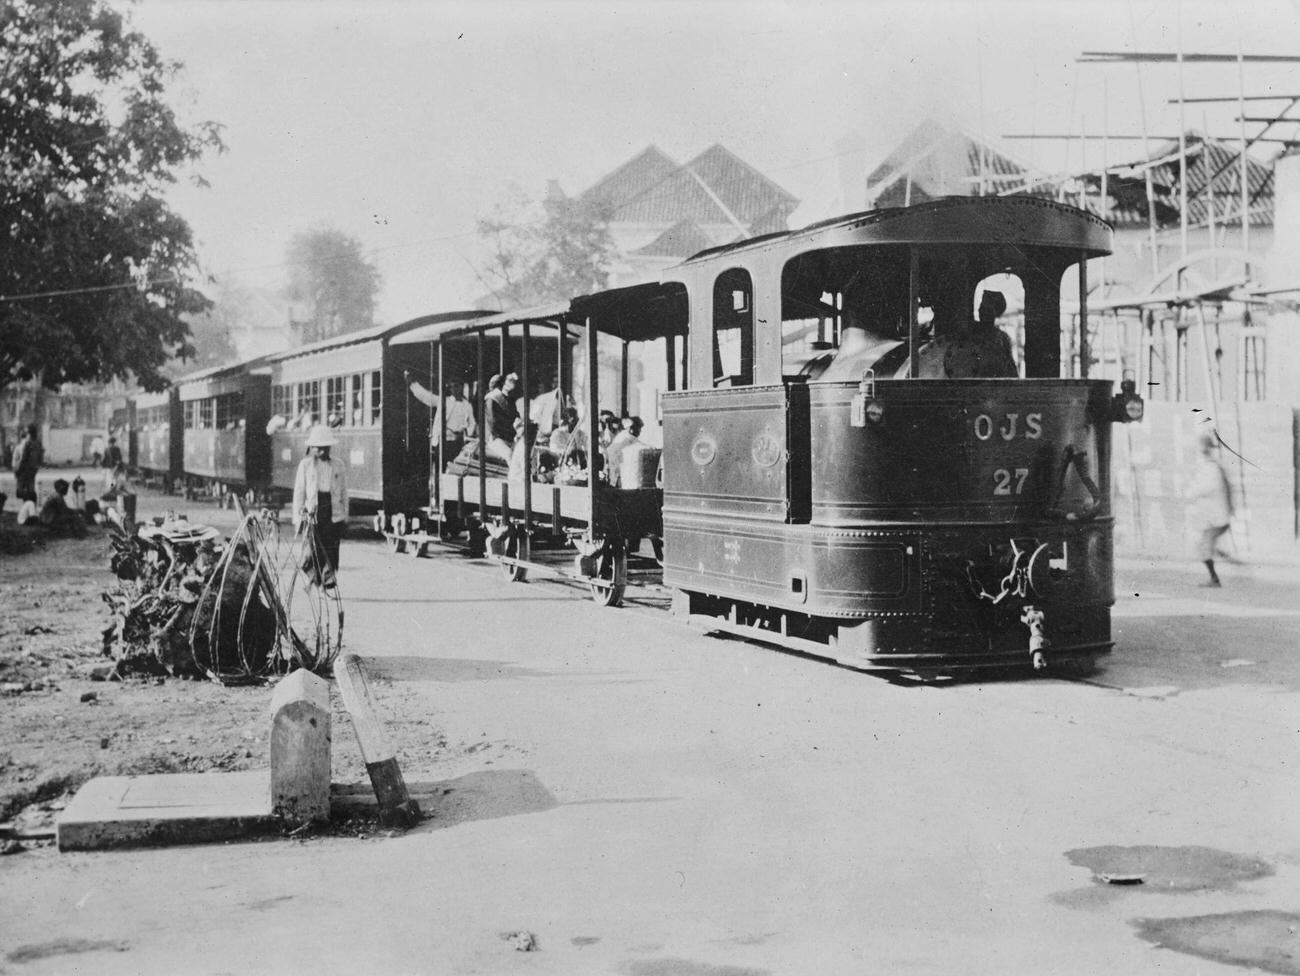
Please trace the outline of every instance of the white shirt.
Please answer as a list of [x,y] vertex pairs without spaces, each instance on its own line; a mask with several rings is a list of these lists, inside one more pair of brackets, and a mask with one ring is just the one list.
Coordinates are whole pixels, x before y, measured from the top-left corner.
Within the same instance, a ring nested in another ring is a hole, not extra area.
[[295,479],[293,509],[293,522],[296,529],[302,521],[304,511],[315,514],[318,506],[318,493],[328,491],[331,497],[332,521],[338,523],[346,520],[348,516],[348,496],[346,466],[341,460],[335,458],[325,461],[314,455],[303,458],[298,467]]

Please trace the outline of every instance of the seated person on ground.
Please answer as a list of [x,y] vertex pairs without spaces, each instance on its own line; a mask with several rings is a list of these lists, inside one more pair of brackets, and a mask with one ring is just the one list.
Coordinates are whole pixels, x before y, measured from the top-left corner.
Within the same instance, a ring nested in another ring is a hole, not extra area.
[[39,517],[43,526],[57,532],[64,532],[78,535],[84,533],[85,525],[81,514],[70,508],[65,498],[70,486],[66,480],[59,479],[54,482],[53,491],[42,506]]

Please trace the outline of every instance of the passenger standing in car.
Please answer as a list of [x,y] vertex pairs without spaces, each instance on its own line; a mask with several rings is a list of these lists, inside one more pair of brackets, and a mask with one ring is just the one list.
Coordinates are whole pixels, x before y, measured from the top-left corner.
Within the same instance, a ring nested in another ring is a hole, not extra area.
[[512,395],[518,384],[518,375],[512,372],[503,378],[498,373],[489,380],[489,390],[484,402],[484,424],[488,437],[487,450],[489,454],[509,464],[513,451],[515,436],[515,420],[519,418]]
[[339,559],[340,542],[345,528],[348,511],[347,470],[343,460],[331,458],[331,449],[336,442],[328,428],[317,426],[311,430],[307,442],[307,454],[298,466],[294,485],[293,518],[295,530],[301,533],[313,518],[317,540],[326,557],[327,566],[319,567],[322,579],[314,580],[329,588],[335,585]]

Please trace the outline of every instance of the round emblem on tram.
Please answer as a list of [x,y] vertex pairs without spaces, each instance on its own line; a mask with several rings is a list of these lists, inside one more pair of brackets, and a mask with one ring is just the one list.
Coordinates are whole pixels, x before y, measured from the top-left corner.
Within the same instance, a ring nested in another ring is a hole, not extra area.
[[755,464],[761,467],[771,467],[777,464],[782,454],[782,443],[771,429],[766,427],[754,437],[751,448],[751,454]]
[[695,464],[702,467],[711,463],[716,458],[717,444],[713,437],[706,432],[701,432],[693,441],[690,448],[690,455]]

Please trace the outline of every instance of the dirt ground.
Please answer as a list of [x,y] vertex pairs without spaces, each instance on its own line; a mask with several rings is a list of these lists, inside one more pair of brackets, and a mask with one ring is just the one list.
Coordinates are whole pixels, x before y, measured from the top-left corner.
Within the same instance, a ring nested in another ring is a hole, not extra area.
[[[102,653],[102,632],[111,619],[102,595],[117,585],[109,567],[110,544],[106,528],[92,525],[85,538],[58,537],[37,526],[17,526],[12,504],[0,513],[0,763],[0,847],[7,853],[49,845],[54,819],[79,786],[94,776],[178,772],[230,771],[268,767],[269,686],[226,687],[210,681],[149,677],[104,680],[113,662]],[[413,746],[398,757],[412,771],[474,744],[449,745],[436,729],[404,729],[410,725],[428,725],[417,710],[402,711],[403,691],[376,674],[371,682],[384,688],[392,731]],[[365,768],[345,710],[334,692],[334,783],[367,791]],[[372,818],[354,804],[327,832],[363,836],[373,827]],[[210,504],[185,502],[191,521],[227,522],[237,517]],[[157,506],[175,505],[175,500],[140,494],[141,519]]]
[[102,655],[101,633],[111,618],[101,596],[116,583],[108,567],[109,545],[106,529],[94,527],[81,539],[57,537],[39,528],[16,525],[13,511],[0,513],[0,640],[0,744],[0,819],[29,828],[45,823],[75,789],[92,776],[181,771],[234,770],[258,767],[267,762],[267,691],[263,688],[227,688],[208,682],[147,678],[107,681],[100,677],[112,661]]

